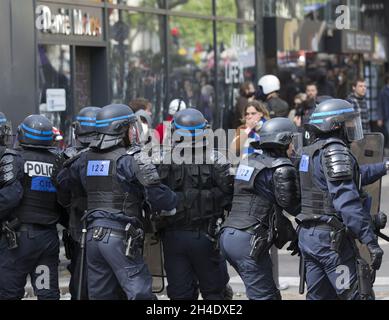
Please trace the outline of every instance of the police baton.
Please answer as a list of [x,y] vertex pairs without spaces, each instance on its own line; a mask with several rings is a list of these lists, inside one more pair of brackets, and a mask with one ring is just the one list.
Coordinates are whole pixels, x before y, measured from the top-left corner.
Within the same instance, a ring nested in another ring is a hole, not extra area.
[[81,239],[80,244],[80,261],[79,274],[79,278],[77,294],[77,300],[81,300],[82,294],[83,283],[84,273],[85,253],[86,241],[87,228],[86,223],[86,217],[87,213],[85,210],[85,214],[82,218],[83,223]]

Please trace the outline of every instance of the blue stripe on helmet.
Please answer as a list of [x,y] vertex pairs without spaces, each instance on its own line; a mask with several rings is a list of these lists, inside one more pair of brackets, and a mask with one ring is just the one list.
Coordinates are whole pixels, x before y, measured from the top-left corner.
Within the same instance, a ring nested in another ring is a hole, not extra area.
[[110,125],[110,123],[107,123],[105,124],[98,124],[94,125],[97,127],[95,128],[106,127]]
[[8,121],[6,120],[8,119],[2,118],[0,119],[0,123],[4,123]]
[[97,125],[95,123],[87,122],[80,122],[80,125],[83,126],[95,127]]
[[190,130],[204,129],[204,128],[206,125],[206,123],[201,124],[197,126],[192,127],[188,127],[179,125],[175,122],[174,121],[175,126],[179,129]]
[[96,123],[103,123],[112,122],[118,120],[128,119],[134,116],[130,115],[124,115],[126,116],[116,117],[118,118],[113,118],[101,120],[96,120]]
[[31,134],[27,133],[25,133],[25,136],[31,139],[36,140],[41,140],[46,141],[53,140],[53,136],[47,137],[43,137],[35,136]]
[[321,124],[325,121],[323,119],[319,119],[317,120],[312,120],[308,123],[313,124]]
[[178,130],[176,131],[179,135],[189,137],[195,137],[203,135],[205,133],[202,130],[198,132],[191,133],[191,132],[187,130],[187,131]]
[[53,135],[52,129],[51,131],[42,131],[30,128],[24,124],[21,124],[22,128],[29,132],[43,135]]
[[87,117],[78,116],[77,115],[76,120],[85,121],[96,121],[96,118],[94,117],[95,118]]
[[354,112],[356,111],[352,108],[347,108],[349,109],[344,109],[333,111],[324,112],[318,113],[314,113],[310,116],[313,118],[317,117],[321,117],[337,115],[347,113]]

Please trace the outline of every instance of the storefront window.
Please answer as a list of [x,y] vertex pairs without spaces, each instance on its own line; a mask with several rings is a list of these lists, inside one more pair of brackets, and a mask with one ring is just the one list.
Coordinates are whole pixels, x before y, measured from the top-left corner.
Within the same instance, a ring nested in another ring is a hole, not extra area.
[[152,102],[153,110],[153,118],[155,122],[159,121],[162,117],[161,111],[164,98],[164,70],[163,49],[164,43],[163,38],[163,17],[158,15],[138,13],[122,10],[114,10],[109,14],[110,30],[110,65],[112,98],[113,102],[127,104],[132,100],[139,98],[145,98]]
[[165,0],[108,0],[109,3],[114,4],[120,4],[129,6],[140,7],[148,7],[155,8],[164,9],[165,5]]
[[252,25],[227,23],[217,23],[218,54],[219,65],[218,74],[219,90],[218,94],[219,112],[218,118],[219,122],[219,126],[226,128],[232,128],[232,125],[234,113],[233,113],[237,98],[239,94],[239,88],[241,84],[247,81],[255,82],[256,77],[255,70],[255,49],[254,28]]
[[247,20],[252,21],[254,20],[254,6],[252,0],[242,0],[238,1],[234,0],[216,0],[216,15],[219,16],[228,17]]
[[[70,46],[64,45],[38,45],[38,65],[39,87],[39,112],[49,118],[53,125],[64,131],[67,129],[70,124],[72,111],[73,111],[71,85],[71,61]],[[48,100],[46,95],[48,89],[63,89],[64,91],[64,96],[61,96],[61,90],[57,96],[56,101]],[[57,109],[64,109],[63,102],[65,103],[66,110],[60,111],[54,111]]]
[[179,1],[175,0],[167,0],[168,9],[171,10],[176,11],[193,13],[198,14],[205,15],[209,16],[212,15],[212,0],[183,0]]
[[213,33],[211,21],[196,19],[191,19],[171,16],[169,23],[169,56],[170,60],[169,81],[169,101],[178,97],[182,97],[188,106],[199,109],[205,116],[211,124],[214,119],[213,115],[215,106],[215,95],[213,74],[214,68]]

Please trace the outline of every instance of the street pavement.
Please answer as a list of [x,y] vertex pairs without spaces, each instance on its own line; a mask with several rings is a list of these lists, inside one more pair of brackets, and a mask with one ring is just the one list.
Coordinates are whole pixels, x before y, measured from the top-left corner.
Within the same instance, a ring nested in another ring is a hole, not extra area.
[[[279,250],[278,254],[279,260],[279,281],[281,289],[281,295],[284,300],[304,300],[305,296],[298,293],[299,280],[298,273],[299,259],[290,255],[286,250]],[[375,291],[377,300],[389,300],[389,243],[382,240],[378,241],[385,253],[383,259],[382,265],[376,276]],[[61,248],[60,278],[61,298],[65,300],[71,298],[68,292],[69,274],[65,267],[69,263],[64,256],[63,248]],[[234,300],[246,300],[245,289],[242,281],[233,268],[229,265],[230,283],[234,292]],[[385,176],[382,181],[381,206],[381,211],[385,212],[389,214],[389,176]],[[35,299],[32,294],[32,290],[29,282],[26,287],[26,299]],[[167,300],[166,292],[158,295],[159,300]],[[382,232],[389,236],[389,226]]]

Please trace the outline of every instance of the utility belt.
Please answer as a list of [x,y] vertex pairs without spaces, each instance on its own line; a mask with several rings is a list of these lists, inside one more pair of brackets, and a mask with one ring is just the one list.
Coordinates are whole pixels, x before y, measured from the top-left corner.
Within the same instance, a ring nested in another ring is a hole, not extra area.
[[100,227],[96,226],[91,228],[92,234],[92,239],[96,241],[102,241],[108,234],[108,237],[116,237],[123,240],[125,247],[125,255],[131,259],[133,259],[140,255],[143,255],[144,231],[140,228],[136,228],[132,223],[128,223],[123,230],[115,229],[107,227]]
[[301,214],[296,217],[296,221],[297,221],[300,227],[307,228],[314,228],[322,230],[330,231],[330,242],[331,250],[340,253],[341,248],[343,243],[347,236],[347,230],[345,226],[339,218],[335,216],[328,216],[328,220],[324,221],[318,220],[321,216],[313,216]]

